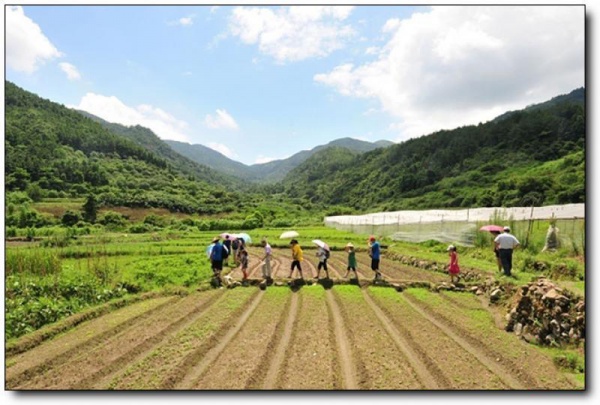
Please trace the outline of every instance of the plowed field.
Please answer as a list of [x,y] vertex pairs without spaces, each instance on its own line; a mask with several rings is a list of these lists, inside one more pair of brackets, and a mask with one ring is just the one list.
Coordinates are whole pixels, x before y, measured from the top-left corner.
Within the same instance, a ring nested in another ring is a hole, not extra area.
[[[317,283],[295,287],[271,286],[264,291],[254,286],[196,292],[184,297],[155,298],[140,302],[86,322],[29,350],[6,358],[6,389],[13,390],[248,390],[529,390],[533,389],[574,390],[576,384],[557,370],[551,359],[523,341],[497,327],[492,316],[474,294],[453,292],[434,293],[425,289],[411,288],[399,294],[394,288],[337,284],[327,290]],[[393,279],[435,281],[444,274],[402,267],[385,262],[382,271]],[[274,279],[283,282],[289,275],[290,256],[285,251],[276,253],[273,268]],[[345,275],[343,256],[335,254],[330,263],[330,276],[335,279]],[[260,277],[259,250],[251,257],[250,272],[252,277]],[[305,279],[316,276],[315,259],[303,262]],[[372,273],[364,262],[359,264],[359,278],[372,280]],[[242,278],[238,269],[232,272],[234,278]]]

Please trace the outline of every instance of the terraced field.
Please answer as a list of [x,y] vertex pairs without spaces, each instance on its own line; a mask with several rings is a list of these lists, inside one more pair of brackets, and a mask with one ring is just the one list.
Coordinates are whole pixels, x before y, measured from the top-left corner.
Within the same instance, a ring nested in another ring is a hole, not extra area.
[[[527,390],[535,389],[572,390],[577,388],[574,382],[556,369],[551,359],[512,335],[502,331],[475,295],[455,292],[434,293],[425,289],[411,288],[399,293],[393,288],[337,284],[328,289],[317,283],[290,288],[282,282],[289,274],[290,259],[287,251],[275,253],[272,273],[282,286],[272,286],[262,290],[254,286],[196,292],[190,295],[148,299],[91,320],[23,352],[7,355],[5,388],[9,390],[295,390]],[[411,280],[435,280],[444,274],[402,268],[385,262],[388,278]],[[329,275],[335,279],[346,274],[342,256],[333,255]],[[250,268],[252,277],[260,277],[259,252],[254,250]],[[316,267],[308,259],[304,264],[305,278],[316,276]],[[367,266],[361,262],[358,278],[373,279]],[[238,269],[231,276],[241,278]]]

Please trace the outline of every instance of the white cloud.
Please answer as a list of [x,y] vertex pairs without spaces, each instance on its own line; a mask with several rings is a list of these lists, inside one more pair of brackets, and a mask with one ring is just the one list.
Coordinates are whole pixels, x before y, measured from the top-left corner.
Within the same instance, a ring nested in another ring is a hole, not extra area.
[[65,62],[59,63],[59,65],[60,69],[67,74],[67,78],[72,81],[75,80],[79,80],[81,79],[81,75],[77,68],[73,65],[69,63]]
[[219,6],[212,6],[210,9],[210,14],[213,14],[217,12],[217,10],[221,7]]
[[440,6],[423,13],[416,13],[404,20],[393,19],[386,22],[382,31],[387,32],[390,38],[374,61],[358,66],[350,64],[339,65],[328,73],[315,75],[313,80],[334,88],[342,95],[379,100],[382,110],[399,120],[389,128],[400,132],[399,140],[430,133],[434,131],[487,121],[504,112],[542,101],[584,85],[584,39],[584,8],[580,6]]
[[50,41],[43,33],[40,27],[25,14],[22,7],[18,6],[6,6],[6,13],[5,17],[6,23],[5,31],[6,35],[6,62],[8,67],[16,71],[23,72],[31,74],[47,61],[63,56],[63,55]]
[[121,124],[127,126],[141,125],[152,130],[156,135],[162,139],[167,139],[185,142],[190,142],[188,137],[184,132],[189,125],[184,121],[178,120],[170,114],[159,108],[146,104],[139,105],[138,107],[130,107],[125,104],[115,96],[105,96],[92,93],[87,93],[81,100],[78,106],[69,106],[79,110],[84,110],[109,122]]
[[214,142],[209,142],[206,146],[218,152],[231,159],[234,159],[238,157],[237,154],[227,147],[226,145]]
[[206,126],[212,129],[225,129],[236,130],[240,128],[232,116],[228,114],[226,110],[217,109],[215,116],[207,114],[204,121]]
[[257,44],[261,53],[271,56],[279,63],[298,61],[315,57],[324,57],[336,50],[343,48],[347,40],[356,34],[354,30],[350,25],[343,25],[343,21],[347,18],[353,9],[353,6],[293,6],[275,9],[254,7],[236,7],[231,14],[229,22],[229,30],[232,35],[237,36],[246,44]]
[[177,20],[169,22],[168,25],[175,25],[184,26],[189,26],[193,25],[195,16],[194,14],[188,16],[180,18]]

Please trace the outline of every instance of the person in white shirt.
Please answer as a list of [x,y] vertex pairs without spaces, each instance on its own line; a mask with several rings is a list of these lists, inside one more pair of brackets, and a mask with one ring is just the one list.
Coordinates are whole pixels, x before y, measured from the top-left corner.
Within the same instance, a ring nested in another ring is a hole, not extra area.
[[511,276],[512,264],[512,260],[513,250],[517,248],[520,244],[516,237],[511,234],[508,226],[504,226],[504,232],[496,237],[494,241],[498,250],[500,259],[504,272],[504,276]]
[[323,268],[325,270],[326,278],[329,279],[329,276],[327,264],[327,253],[324,247],[319,247],[317,252],[316,255],[319,259],[319,261],[317,269],[317,275],[314,279],[319,279],[321,269]]
[[262,268],[262,272],[263,278],[267,280],[271,279],[271,264],[270,262],[272,253],[272,249],[271,247],[266,240],[267,239],[263,239],[260,244],[265,248],[264,252],[265,254],[262,260],[263,263]]

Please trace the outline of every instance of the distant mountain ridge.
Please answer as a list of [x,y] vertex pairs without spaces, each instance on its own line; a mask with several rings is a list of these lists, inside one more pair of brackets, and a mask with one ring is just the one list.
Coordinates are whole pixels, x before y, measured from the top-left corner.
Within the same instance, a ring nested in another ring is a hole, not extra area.
[[226,171],[207,164],[202,164],[181,154],[176,151],[161,139],[151,130],[145,127],[139,125],[129,126],[109,122],[85,111],[75,110],[79,113],[99,123],[105,128],[113,133],[124,137],[132,141],[164,159],[178,169],[187,174],[201,178],[211,183],[216,183],[220,184],[227,183],[239,183],[239,180]]
[[370,142],[347,137],[334,140],[324,145],[317,146],[310,150],[303,150],[287,158],[260,164],[246,165],[228,158],[215,150],[199,144],[191,144],[168,140],[164,141],[178,153],[194,161],[225,173],[239,177],[245,180],[260,182],[276,182],[281,180],[292,170],[304,162],[316,153],[329,148],[344,148],[353,152],[362,153],[394,145],[392,141],[382,140]]
[[384,148],[353,156],[333,151],[320,151],[292,170],[282,182],[286,195],[292,198],[319,204],[349,207],[349,211],[366,209],[388,211],[421,208],[532,206],[585,202],[585,89],[581,88],[539,104],[506,114],[486,123],[439,131]]

